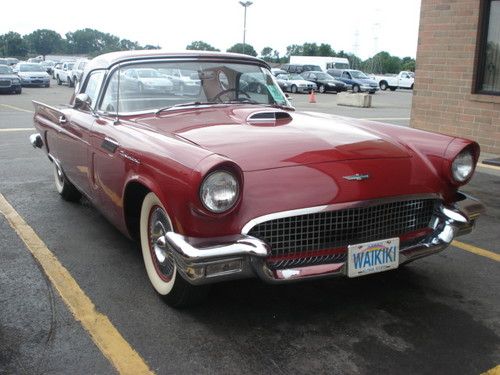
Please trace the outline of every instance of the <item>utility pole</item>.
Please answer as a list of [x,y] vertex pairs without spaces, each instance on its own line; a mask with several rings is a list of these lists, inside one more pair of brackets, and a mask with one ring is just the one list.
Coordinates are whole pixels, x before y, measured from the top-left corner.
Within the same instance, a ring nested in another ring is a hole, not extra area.
[[240,1],[239,2],[244,8],[244,19],[243,38],[243,53],[245,53],[246,35],[246,20],[247,8],[254,3],[250,1],[244,1],[246,2]]

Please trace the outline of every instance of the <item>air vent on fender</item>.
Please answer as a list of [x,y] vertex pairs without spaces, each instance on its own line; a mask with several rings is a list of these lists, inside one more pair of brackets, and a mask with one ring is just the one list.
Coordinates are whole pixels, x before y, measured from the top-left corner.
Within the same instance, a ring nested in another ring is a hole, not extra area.
[[247,118],[247,122],[252,125],[259,126],[276,126],[288,124],[292,119],[291,115],[287,112],[283,111],[265,111],[263,112],[257,112],[253,113]]

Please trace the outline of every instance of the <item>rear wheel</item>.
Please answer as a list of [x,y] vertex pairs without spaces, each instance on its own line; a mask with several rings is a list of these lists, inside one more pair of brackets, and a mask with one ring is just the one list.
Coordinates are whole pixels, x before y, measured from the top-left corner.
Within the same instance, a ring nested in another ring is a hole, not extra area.
[[68,77],[67,80],[68,87],[73,87],[73,85],[72,81],[70,77]]
[[53,162],[55,183],[56,189],[61,196],[64,200],[73,202],[77,201],[81,198],[81,194],[71,182],[67,179],[59,165],[55,162]]
[[165,240],[165,236],[167,232],[173,231],[172,223],[164,207],[157,196],[152,191],[145,196],[142,204],[140,216],[140,236],[142,252],[146,270],[150,281],[154,288],[166,303],[171,306],[179,308],[193,305],[199,303],[206,297],[208,290],[208,286],[194,286],[190,284],[179,274],[173,255]]
[[57,82],[58,85],[62,85],[62,82],[59,76],[59,74],[56,78]]
[[396,91],[397,87],[390,87],[390,91]]

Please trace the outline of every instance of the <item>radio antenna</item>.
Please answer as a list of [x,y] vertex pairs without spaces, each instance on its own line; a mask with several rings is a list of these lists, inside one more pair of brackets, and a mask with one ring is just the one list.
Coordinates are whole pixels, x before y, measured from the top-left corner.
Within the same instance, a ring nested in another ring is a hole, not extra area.
[[117,97],[116,106],[116,114],[115,116],[114,125],[116,125],[120,123],[119,118],[119,106],[120,88],[120,79],[121,71],[121,67],[120,65],[117,71],[118,76],[117,89],[117,94],[116,99]]

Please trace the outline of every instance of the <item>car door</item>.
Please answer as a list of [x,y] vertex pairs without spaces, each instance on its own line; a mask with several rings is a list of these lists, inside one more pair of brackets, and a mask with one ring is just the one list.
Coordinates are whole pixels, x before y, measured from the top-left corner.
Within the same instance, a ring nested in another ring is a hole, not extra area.
[[59,119],[58,152],[58,157],[64,172],[71,182],[93,201],[94,197],[90,184],[90,170],[89,161],[90,139],[90,131],[96,119],[94,112],[95,105],[104,75],[104,71],[96,71],[90,74],[79,93],[80,99],[82,94],[87,95],[89,105],[80,107],[74,106],[73,109],[66,111]]
[[119,227],[123,227],[123,189],[127,175],[127,169],[136,167],[138,163],[125,147],[123,143],[124,132],[122,122],[116,121],[118,106],[117,102],[124,96],[125,88],[117,83],[120,72],[115,72],[106,85],[99,103],[97,111],[100,115],[94,123],[91,133],[91,149],[89,157],[92,166],[91,179],[91,184],[103,213],[109,220]]
[[413,83],[413,79],[406,73],[402,73],[400,77],[400,79],[399,86],[405,88],[410,88]]

